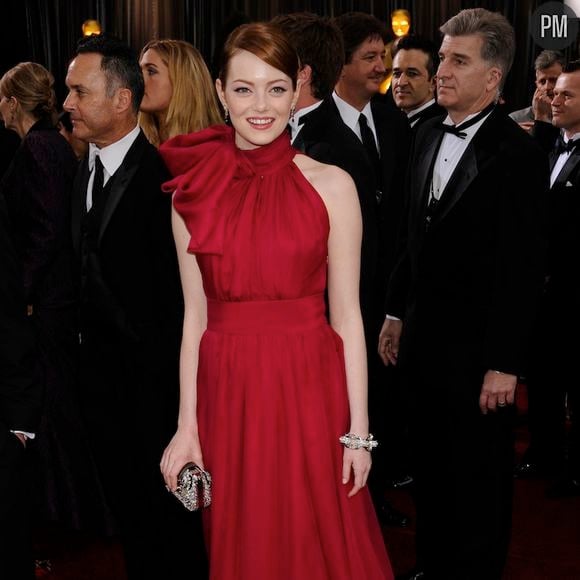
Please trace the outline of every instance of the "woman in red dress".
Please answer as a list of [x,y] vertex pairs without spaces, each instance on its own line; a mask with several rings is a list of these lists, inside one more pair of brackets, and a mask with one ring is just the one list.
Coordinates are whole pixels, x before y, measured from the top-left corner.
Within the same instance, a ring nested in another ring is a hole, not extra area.
[[[170,140],[160,150],[174,178],[165,188],[174,192],[173,222],[186,306],[181,355],[181,394],[178,429],[162,457],[161,468],[168,487],[175,489],[177,473],[190,460],[210,471],[213,478],[213,504],[204,514],[211,580],[386,580],[393,576],[366,484],[371,462],[367,406],[366,356],[358,297],[361,220],[356,190],[349,176],[338,168],[318,163],[292,149],[286,127],[299,91],[299,60],[280,30],[268,24],[249,24],[234,30],[227,42],[216,90],[233,127],[219,126]],[[329,323],[325,315],[325,288],[328,292]],[[345,433],[350,447],[338,441]]]

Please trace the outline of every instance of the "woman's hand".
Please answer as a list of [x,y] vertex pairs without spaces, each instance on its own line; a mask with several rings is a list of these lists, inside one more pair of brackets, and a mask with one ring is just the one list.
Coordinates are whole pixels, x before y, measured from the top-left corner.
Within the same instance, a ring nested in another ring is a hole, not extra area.
[[202,469],[204,468],[201,448],[197,432],[193,433],[178,430],[173,437],[164,452],[160,464],[160,468],[166,484],[171,491],[175,490],[177,486],[177,476],[185,464],[192,461]]
[[349,498],[357,494],[366,484],[371,466],[371,455],[367,450],[363,449],[354,450],[344,447],[343,464],[342,483],[345,484],[349,481],[352,470],[354,483],[352,488],[348,494]]

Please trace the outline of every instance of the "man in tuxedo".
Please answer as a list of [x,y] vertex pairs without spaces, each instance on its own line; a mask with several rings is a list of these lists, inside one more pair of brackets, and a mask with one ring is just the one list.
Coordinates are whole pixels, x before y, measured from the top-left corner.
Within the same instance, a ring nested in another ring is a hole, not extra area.
[[396,381],[396,370],[384,368],[372,347],[376,343],[382,322],[384,294],[394,261],[396,243],[403,213],[403,187],[410,142],[410,130],[404,115],[399,111],[373,99],[378,93],[386,72],[383,60],[385,52],[386,32],[382,23],[372,15],[359,12],[350,12],[334,19],[342,33],[344,48],[344,64],[328,106],[340,118],[363,147],[367,160],[365,171],[374,179],[374,198],[367,201],[372,213],[368,221],[376,231],[376,253],[369,261],[375,269],[369,300],[367,332],[370,420],[374,433],[381,442],[375,454],[369,486],[380,520],[386,521],[390,510],[384,500],[384,492],[388,486],[411,482],[407,472],[407,450],[405,446],[405,425],[400,420],[402,403]]
[[[580,299],[578,295],[574,268],[580,249],[579,221],[580,217],[580,60],[568,64],[556,81],[551,102],[552,122],[556,135],[537,122],[535,130],[547,136],[537,136],[553,145],[550,153],[549,242],[545,271],[545,282],[538,322],[534,332],[535,339],[532,343],[531,367],[527,379],[528,388],[530,444],[515,474],[522,476],[539,473],[556,477],[556,482],[546,490],[549,496],[560,497],[580,494],[580,428],[576,413],[579,406],[577,355],[579,345],[574,333],[569,333],[580,321]],[[566,424],[566,405],[570,411],[571,427],[568,440]]]
[[81,377],[80,396],[90,438],[105,492],[119,527],[129,579],[183,577],[183,570],[200,570],[195,551],[195,524],[176,499],[166,492],[158,465],[163,449],[174,431],[178,405],[178,364],[183,305],[170,219],[171,198],[161,193],[161,184],[168,176],[156,149],[148,143],[136,121],[145,86],[135,53],[120,41],[106,36],[94,36],[81,40],[65,77],[69,92],[63,107],[70,113],[75,136],[90,143],[88,157],[81,162],[73,193],[73,242],[79,258],[80,270]]
[[458,580],[500,580],[510,538],[513,455],[513,429],[515,389],[524,364],[542,282],[544,246],[543,204],[548,185],[548,161],[539,146],[495,105],[513,60],[515,45],[513,28],[502,15],[478,8],[462,11],[440,27],[444,36],[439,52],[438,101],[449,113],[443,123],[434,118],[421,126],[416,134],[407,191],[407,218],[401,251],[388,288],[385,320],[379,341],[379,351],[386,364],[396,364],[403,373],[405,384],[413,398],[411,430],[415,461],[418,571],[411,578]]
[[412,129],[415,130],[428,119],[443,115],[445,111],[435,100],[435,75],[439,62],[436,45],[430,41],[413,35],[408,35],[399,39],[395,46],[393,60],[392,90],[396,106],[404,112]]
[[0,196],[0,578],[15,580],[34,580],[34,564],[30,526],[30,507],[32,503],[25,454],[26,440],[33,435],[40,416],[42,392],[40,377],[35,374],[35,355],[33,334],[25,315],[26,305],[23,294],[22,273],[10,233],[4,198]]

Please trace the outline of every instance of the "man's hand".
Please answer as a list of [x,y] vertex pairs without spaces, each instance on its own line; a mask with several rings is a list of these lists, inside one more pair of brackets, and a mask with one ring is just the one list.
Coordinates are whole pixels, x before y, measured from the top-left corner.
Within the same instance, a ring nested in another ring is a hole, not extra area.
[[551,103],[552,99],[548,96],[546,89],[537,88],[534,93],[532,104],[532,110],[534,115],[534,119],[538,121],[551,122]]
[[526,121],[518,123],[520,127],[526,131],[526,132],[530,133],[534,126],[534,121]]
[[28,439],[24,434],[20,433],[14,433],[14,434],[20,441],[24,447],[26,447],[26,443]]
[[485,374],[480,396],[479,403],[481,411],[484,415],[489,411],[494,411],[513,404],[515,400],[515,392],[517,384],[517,376],[492,370],[488,370]]
[[401,320],[386,319],[384,323],[379,336],[378,353],[386,367],[390,365],[388,364],[396,365],[399,351],[399,345],[403,324]]

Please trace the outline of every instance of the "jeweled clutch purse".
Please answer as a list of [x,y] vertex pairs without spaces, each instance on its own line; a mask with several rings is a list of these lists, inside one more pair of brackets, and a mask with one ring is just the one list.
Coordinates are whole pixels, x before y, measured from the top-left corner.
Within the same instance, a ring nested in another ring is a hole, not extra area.
[[172,492],[189,511],[195,511],[199,509],[209,507],[211,503],[211,486],[212,482],[210,473],[202,469],[194,463],[190,462],[185,465],[180,472],[177,479],[177,486],[176,490]]

